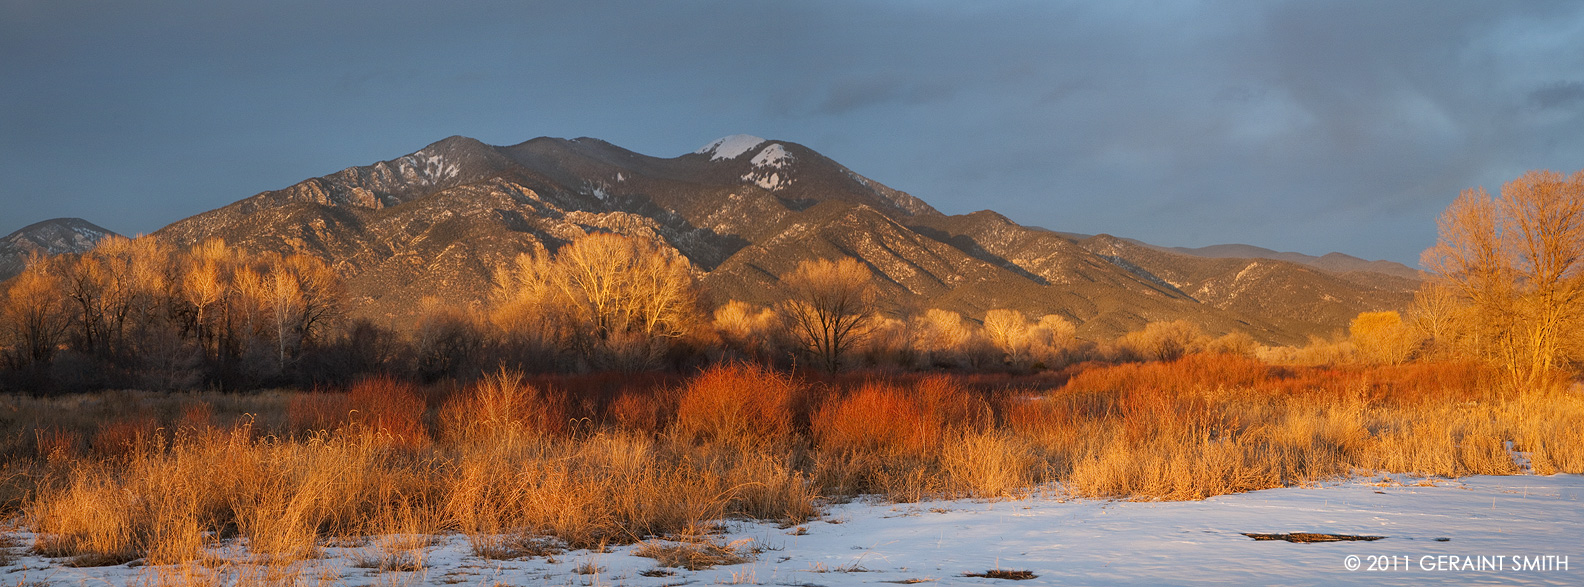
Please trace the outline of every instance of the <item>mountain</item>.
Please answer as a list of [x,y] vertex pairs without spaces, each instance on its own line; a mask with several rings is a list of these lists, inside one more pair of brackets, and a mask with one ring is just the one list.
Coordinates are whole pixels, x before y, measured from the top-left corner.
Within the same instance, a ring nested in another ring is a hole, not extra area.
[[0,239],[0,282],[22,272],[30,255],[37,253],[49,256],[68,253],[81,253],[91,249],[100,240],[115,233],[79,218],[57,218],[36,223],[18,230]]
[[[1371,261],[1337,252],[1332,252],[1318,257],[1296,252],[1281,252],[1266,248],[1244,244],[1220,244],[1201,247],[1170,247],[1152,244],[1136,239],[1122,239],[1138,245],[1170,252],[1197,257],[1214,258],[1269,259],[1286,261],[1310,266],[1335,274],[1381,274],[1418,282],[1421,277],[1419,270],[1396,262],[1380,260]],[[1097,235],[1052,231],[1072,240],[1085,240]],[[1367,280],[1375,280],[1376,276],[1356,275]]]
[[797,143],[740,135],[719,139],[694,152],[667,159],[643,155],[597,139],[538,138],[510,146],[492,146],[464,137],[450,137],[405,156],[310,179],[177,222],[154,234],[186,246],[213,237],[250,249],[308,253],[323,257],[343,275],[354,298],[355,314],[400,327],[408,324],[420,298],[433,295],[454,303],[479,304],[486,299],[495,268],[538,246],[554,249],[589,231],[611,231],[655,239],[690,259],[713,302],[737,299],[766,304],[779,299],[777,277],[809,258],[853,256],[872,267],[891,311],[900,313],[938,306],[977,318],[990,308],[1009,307],[1031,314],[1062,314],[1080,325],[1080,335],[1107,338],[1154,320],[1190,319],[1214,334],[1242,330],[1265,342],[1300,343],[1310,334],[1332,334],[1360,311],[1403,307],[1414,281],[1362,270],[1376,279],[1349,279],[1299,263],[1279,260],[1213,259],[1137,245],[1106,236],[1077,239],[1019,224],[991,211],[946,216],[915,197],[873,181]]

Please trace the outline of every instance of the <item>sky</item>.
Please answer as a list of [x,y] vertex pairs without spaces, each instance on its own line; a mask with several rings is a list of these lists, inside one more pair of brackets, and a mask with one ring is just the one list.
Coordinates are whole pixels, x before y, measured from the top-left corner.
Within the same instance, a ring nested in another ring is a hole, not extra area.
[[805,144],[856,171],[956,215],[989,208],[1025,224],[1078,233],[1107,233],[1174,247],[1240,243],[1319,255],[1330,251],[1412,264],[1435,239],[1437,217],[1461,190],[1482,185],[1493,192],[1528,169],[1584,169],[1584,2],[1126,2],[864,0],[777,2],[545,2],[0,0],[0,235],[47,218],[75,216],[127,235],[151,232],[171,222],[307,178],[401,156],[453,134],[509,145],[540,136],[596,137],[651,156],[677,157],[724,135],[743,133]]

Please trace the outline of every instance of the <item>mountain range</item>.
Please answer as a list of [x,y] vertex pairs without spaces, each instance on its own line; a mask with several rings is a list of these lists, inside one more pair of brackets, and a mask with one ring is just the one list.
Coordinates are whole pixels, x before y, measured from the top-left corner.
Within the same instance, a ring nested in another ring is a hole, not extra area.
[[400,328],[410,323],[421,299],[431,295],[456,304],[483,304],[498,266],[540,245],[552,250],[590,231],[611,231],[655,240],[691,260],[710,303],[735,299],[768,305],[781,297],[777,278],[805,259],[852,256],[873,269],[888,311],[901,314],[938,306],[976,319],[994,307],[1014,308],[1029,315],[1060,314],[1079,324],[1079,335],[1104,339],[1158,320],[1188,319],[1211,333],[1243,331],[1266,343],[1295,343],[1336,333],[1358,312],[1405,307],[1418,283],[1414,270],[1398,264],[1334,255],[1311,257],[1237,245],[1176,250],[1107,235],[1080,235],[1024,226],[992,211],[947,216],[912,195],[878,183],[800,144],[738,135],[717,140],[694,152],[671,158],[649,157],[594,138],[538,138],[510,146],[491,146],[466,137],[449,137],[408,155],[309,179],[173,223],[153,234],[183,246],[218,237],[246,249],[309,253],[324,258],[346,279],[355,315]]

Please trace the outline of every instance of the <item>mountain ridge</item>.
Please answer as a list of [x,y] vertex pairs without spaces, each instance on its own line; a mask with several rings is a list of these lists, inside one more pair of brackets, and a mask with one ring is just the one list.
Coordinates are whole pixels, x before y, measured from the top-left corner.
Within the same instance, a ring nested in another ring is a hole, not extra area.
[[322,257],[346,279],[356,315],[394,326],[409,325],[422,297],[478,307],[486,302],[495,270],[519,254],[539,249],[553,250],[588,232],[607,231],[649,238],[689,259],[711,303],[735,299],[769,305],[782,296],[776,278],[807,258],[846,256],[858,258],[873,270],[890,312],[899,315],[939,306],[977,319],[988,309],[1006,306],[1032,315],[1061,314],[1078,324],[1080,336],[1110,337],[1157,320],[1189,319],[1212,334],[1242,330],[1267,343],[1302,343],[1308,336],[1333,334],[1359,311],[1405,307],[1412,281],[1369,271],[1370,279],[1346,279],[1300,263],[1282,260],[1219,260],[1108,238],[1075,239],[1017,222],[991,211],[947,216],[914,196],[869,179],[799,143],[737,134],[669,159],[644,155],[598,139],[542,137],[498,147],[462,136],[448,137],[409,154],[308,179],[172,223],[154,234],[183,246],[215,237],[251,250],[308,253]]

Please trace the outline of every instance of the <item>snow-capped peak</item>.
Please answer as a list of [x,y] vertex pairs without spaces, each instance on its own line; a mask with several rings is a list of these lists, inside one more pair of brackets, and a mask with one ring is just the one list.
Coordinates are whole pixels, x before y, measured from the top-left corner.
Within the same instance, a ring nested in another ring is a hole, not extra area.
[[751,135],[739,134],[720,138],[706,145],[694,153],[701,154],[712,154],[711,160],[734,159],[765,142],[765,139]]

